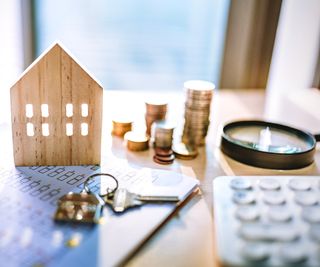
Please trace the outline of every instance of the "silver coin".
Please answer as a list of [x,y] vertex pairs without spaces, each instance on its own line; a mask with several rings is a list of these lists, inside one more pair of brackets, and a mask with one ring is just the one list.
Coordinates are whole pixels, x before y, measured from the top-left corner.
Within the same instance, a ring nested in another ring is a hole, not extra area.
[[188,137],[182,136],[182,141],[187,144],[190,145],[200,146],[205,144],[205,139],[191,139]]
[[185,105],[185,110],[188,110],[192,112],[193,111],[203,111],[203,110],[207,112],[210,112],[210,105],[198,105],[190,104],[186,102]]
[[208,113],[208,115],[201,115],[201,116],[198,114],[187,114],[187,112],[184,116],[184,118],[189,120],[196,121],[208,121],[210,117]]
[[210,122],[209,118],[199,118],[185,117],[184,120],[185,124],[189,124],[190,126],[195,125],[196,127],[198,126],[209,125],[210,123]]
[[194,138],[205,138],[207,134],[206,132],[197,132],[187,131],[183,131],[183,135],[188,136]]
[[201,114],[205,115],[210,114],[210,109],[194,109],[186,108],[185,111],[185,115],[186,113],[189,114],[199,114],[203,115]]
[[185,127],[190,128],[208,128],[210,124],[210,121],[208,120],[201,121],[199,120],[194,120],[186,119],[184,125]]
[[212,99],[213,93],[209,91],[208,92],[202,91],[197,91],[189,89],[188,90],[187,88],[186,93],[187,98],[197,99],[201,100],[204,99],[202,100]]
[[185,124],[183,128],[184,131],[199,133],[204,133],[208,131],[209,127],[207,126],[196,127],[193,125],[191,125]]
[[207,127],[210,125],[210,120],[208,118],[204,120],[199,119],[195,119],[185,118],[184,122],[184,126],[185,125],[189,127],[196,128],[202,127],[200,128]]
[[194,105],[198,104],[201,105],[206,104],[210,104],[212,100],[212,97],[193,97],[187,96],[186,98],[186,102],[190,104],[196,104]]
[[197,118],[208,118],[210,115],[210,111],[198,110],[194,110],[186,109],[184,113],[185,118],[186,117]]
[[190,129],[192,130],[188,129],[184,129],[183,132],[184,134],[188,134],[188,135],[196,137],[196,136],[200,136],[198,137],[203,136],[204,138],[205,134],[206,136],[207,130],[200,130],[196,129],[198,130]]
[[168,135],[172,135],[174,131],[174,129],[169,129],[159,128],[155,127],[154,132],[158,134]]

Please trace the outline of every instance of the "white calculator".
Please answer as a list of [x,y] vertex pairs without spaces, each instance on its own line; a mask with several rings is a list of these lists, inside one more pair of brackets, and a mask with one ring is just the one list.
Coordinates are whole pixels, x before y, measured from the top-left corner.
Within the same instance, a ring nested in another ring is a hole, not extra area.
[[222,266],[242,267],[253,266],[288,267],[286,266],[320,267],[320,176],[221,176],[213,180],[213,189],[215,233],[217,248],[217,255]]

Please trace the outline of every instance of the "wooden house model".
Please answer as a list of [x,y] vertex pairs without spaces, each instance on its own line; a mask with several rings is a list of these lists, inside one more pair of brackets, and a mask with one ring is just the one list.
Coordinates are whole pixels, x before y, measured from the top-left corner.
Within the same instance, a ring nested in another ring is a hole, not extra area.
[[96,80],[91,77],[66,51],[60,44],[55,44],[45,52],[28,68],[11,88],[11,110],[14,157],[15,165],[20,166],[45,165],[67,165],[100,164],[101,144],[102,111],[103,89]]

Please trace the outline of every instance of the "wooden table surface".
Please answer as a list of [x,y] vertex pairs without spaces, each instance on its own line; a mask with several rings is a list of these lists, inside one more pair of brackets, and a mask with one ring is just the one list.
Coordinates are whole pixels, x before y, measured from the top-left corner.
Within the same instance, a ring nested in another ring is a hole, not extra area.
[[[320,175],[320,150],[318,145],[314,164],[302,169],[287,171],[262,169],[253,167],[234,161],[223,154],[219,148],[221,126],[228,121],[244,119],[264,119],[268,118],[266,114],[270,114],[273,120],[308,130],[315,133],[320,131],[320,115],[317,107],[320,102],[320,91],[306,90],[302,93],[283,97],[277,107],[269,103],[268,107],[272,112],[265,111],[266,96],[264,90],[221,90],[214,93],[211,109],[211,123],[208,134],[206,146],[200,148],[198,157],[193,160],[177,160],[170,166],[162,166],[153,162],[152,157],[154,153],[152,149],[142,152],[132,152],[127,150],[121,138],[111,136],[111,119],[118,114],[131,115],[135,122],[135,128],[143,127],[145,109],[144,104],[145,97],[160,98],[168,100],[169,104],[168,118],[176,123],[179,130],[183,125],[183,116],[185,95],[181,92],[148,93],[142,92],[107,91],[104,95],[104,106],[102,150],[102,154],[114,157],[115,160],[120,159],[139,166],[155,168],[161,168],[184,173],[198,178],[201,183],[201,193],[195,196],[146,243],[141,248],[125,265],[129,267],[154,266],[173,266],[177,267],[196,266],[218,266],[215,248],[212,202],[212,182],[214,178],[223,175]],[[12,147],[10,142],[1,142],[3,151],[9,152],[0,154],[1,163],[11,158]],[[7,126],[0,125],[1,132],[6,136],[6,140],[11,139],[11,133]]]
[[184,102],[185,98],[184,94],[174,92],[170,93],[106,92],[104,105],[105,111],[104,122],[106,126],[105,141],[103,147],[108,147],[115,157],[128,160],[128,162],[146,167],[170,169],[174,171],[181,172],[197,177],[201,183],[201,194],[196,196],[173,218],[152,237],[126,265],[128,267],[149,266],[218,266],[215,248],[212,202],[212,182],[214,178],[223,175],[315,175],[320,174],[320,152],[318,146],[316,154],[316,162],[305,168],[287,171],[263,169],[249,166],[235,161],[224,155],[219,148],[221,126],[228,121],[246,119],[267,119],[272,116],[273,121],[285,123],[314,132],[320,132],[320,113],[313,108],[320,103],[320,92],[306,89],[304,94],[291,95],[291,97],[284,96],[277,108],[268,102],[268,108],[273,109],[271,113],[265,109],[266,96],[264,90],[221,90],[214,93],[211,109],[211,123],[207,138],[207,144],[199,150],[199,155],[196,159],[188,161],[184,160],[176,160],[172,166],[161,166],[152,161],[153,150],[142,152],[133,152],[127,151],[121,139],[110,136],[110,123],[112,116],[121,113],[132,114],[136,123],[134,127],[139,128],[143,125],[144,117],[144,101],[146,97],[161,98],[169,101],[168,118],[176,123],[180,131],[183,123]]

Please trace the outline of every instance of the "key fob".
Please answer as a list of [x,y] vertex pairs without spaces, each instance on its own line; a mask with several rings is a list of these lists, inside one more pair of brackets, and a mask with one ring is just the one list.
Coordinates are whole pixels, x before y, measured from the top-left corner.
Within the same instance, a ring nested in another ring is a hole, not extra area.
[[58,201],[58,206],[54,216],[54,219],[57,221],[71,222],[82,223],[98,223],[102,213],[102,206],[100,202],[96,196],[92,194],[89,194],[85,192],[77,193],[71,192],[61,197]]

